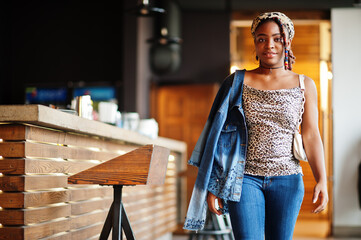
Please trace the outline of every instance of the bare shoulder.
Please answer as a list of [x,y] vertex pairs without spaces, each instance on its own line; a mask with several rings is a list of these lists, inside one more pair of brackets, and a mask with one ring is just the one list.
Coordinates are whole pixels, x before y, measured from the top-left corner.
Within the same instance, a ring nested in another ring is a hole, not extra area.
[[311,87],[314,86],[312,87],[316,87],[315,83],[313,79],[305,75],[304,74],[304,79],[305,85],[307,85]]
[[317,96],[317,88],[315,83],[314,80],[309,77],[305,75],[304,74],[305,91],[306,94],[316,94]]

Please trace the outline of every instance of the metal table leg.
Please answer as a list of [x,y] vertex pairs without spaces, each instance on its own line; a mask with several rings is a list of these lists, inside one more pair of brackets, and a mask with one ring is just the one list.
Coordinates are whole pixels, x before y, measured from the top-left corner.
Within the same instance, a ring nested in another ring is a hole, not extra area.
[[132,230],[126,213],[122,203],[122,185],[113,185],[114,190],[114,194],[113,202],[110,208],[105,222],[99,240],[107,240],[109,236],[111,229],[113,229],[112,234],[112,240],[122,240],[122,228],[126,236],[127,240],[135,240],[135,238]]

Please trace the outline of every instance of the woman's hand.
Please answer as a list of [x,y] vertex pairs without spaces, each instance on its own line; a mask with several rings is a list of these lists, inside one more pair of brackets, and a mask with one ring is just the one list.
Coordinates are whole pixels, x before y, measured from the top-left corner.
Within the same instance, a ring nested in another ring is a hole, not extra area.
[[315,213],[319,213],[325,209],[329,199],[328,196],[327,187],[327,183],[320,182],[316,184],[314,188],[313,199],[312,201],[314,205],[319,199],[319,203],[316,207],[312,212]]
[[[208,206],[210,211],[218,215],[221,215],[222,213],[221,209],[223,208],[223,204],[221,199],[217,197],[213,194],[210,192],[208,192],[207,199]],[[217,200],[219,208],[217,210],[215,201]]]

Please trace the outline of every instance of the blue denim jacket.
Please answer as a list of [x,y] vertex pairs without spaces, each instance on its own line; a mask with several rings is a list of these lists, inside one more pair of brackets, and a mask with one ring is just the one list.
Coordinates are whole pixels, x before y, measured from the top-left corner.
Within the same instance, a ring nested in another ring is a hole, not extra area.
[[188,164],[193,165],[199,168],[197,177],[192,194],[187,214],[183,228],[190,230],[201,230],[204,226],[208,207],[206,199],[208,191],[212,192],[216,196],[224,200],[224,205],[228,201],[240,201],[246,155],[247,143],[247,131],[244,112],[242,106],[242,101],[243,83],[245,70],[240,70],[226,78],[218,92],[203,130],[198,140]]

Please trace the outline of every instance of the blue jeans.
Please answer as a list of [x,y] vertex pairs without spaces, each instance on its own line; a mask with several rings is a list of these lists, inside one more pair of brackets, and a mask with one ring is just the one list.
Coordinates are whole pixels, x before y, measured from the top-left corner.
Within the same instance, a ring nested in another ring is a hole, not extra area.
[[303,179],[301,174],[293,175],[268,177],[245,175],[242,188],[242,192],[240,202],[228,201],[231,222],[234,236],[236,240],[290,240],[292,239],[294,228],[303,199],[304,191]]

